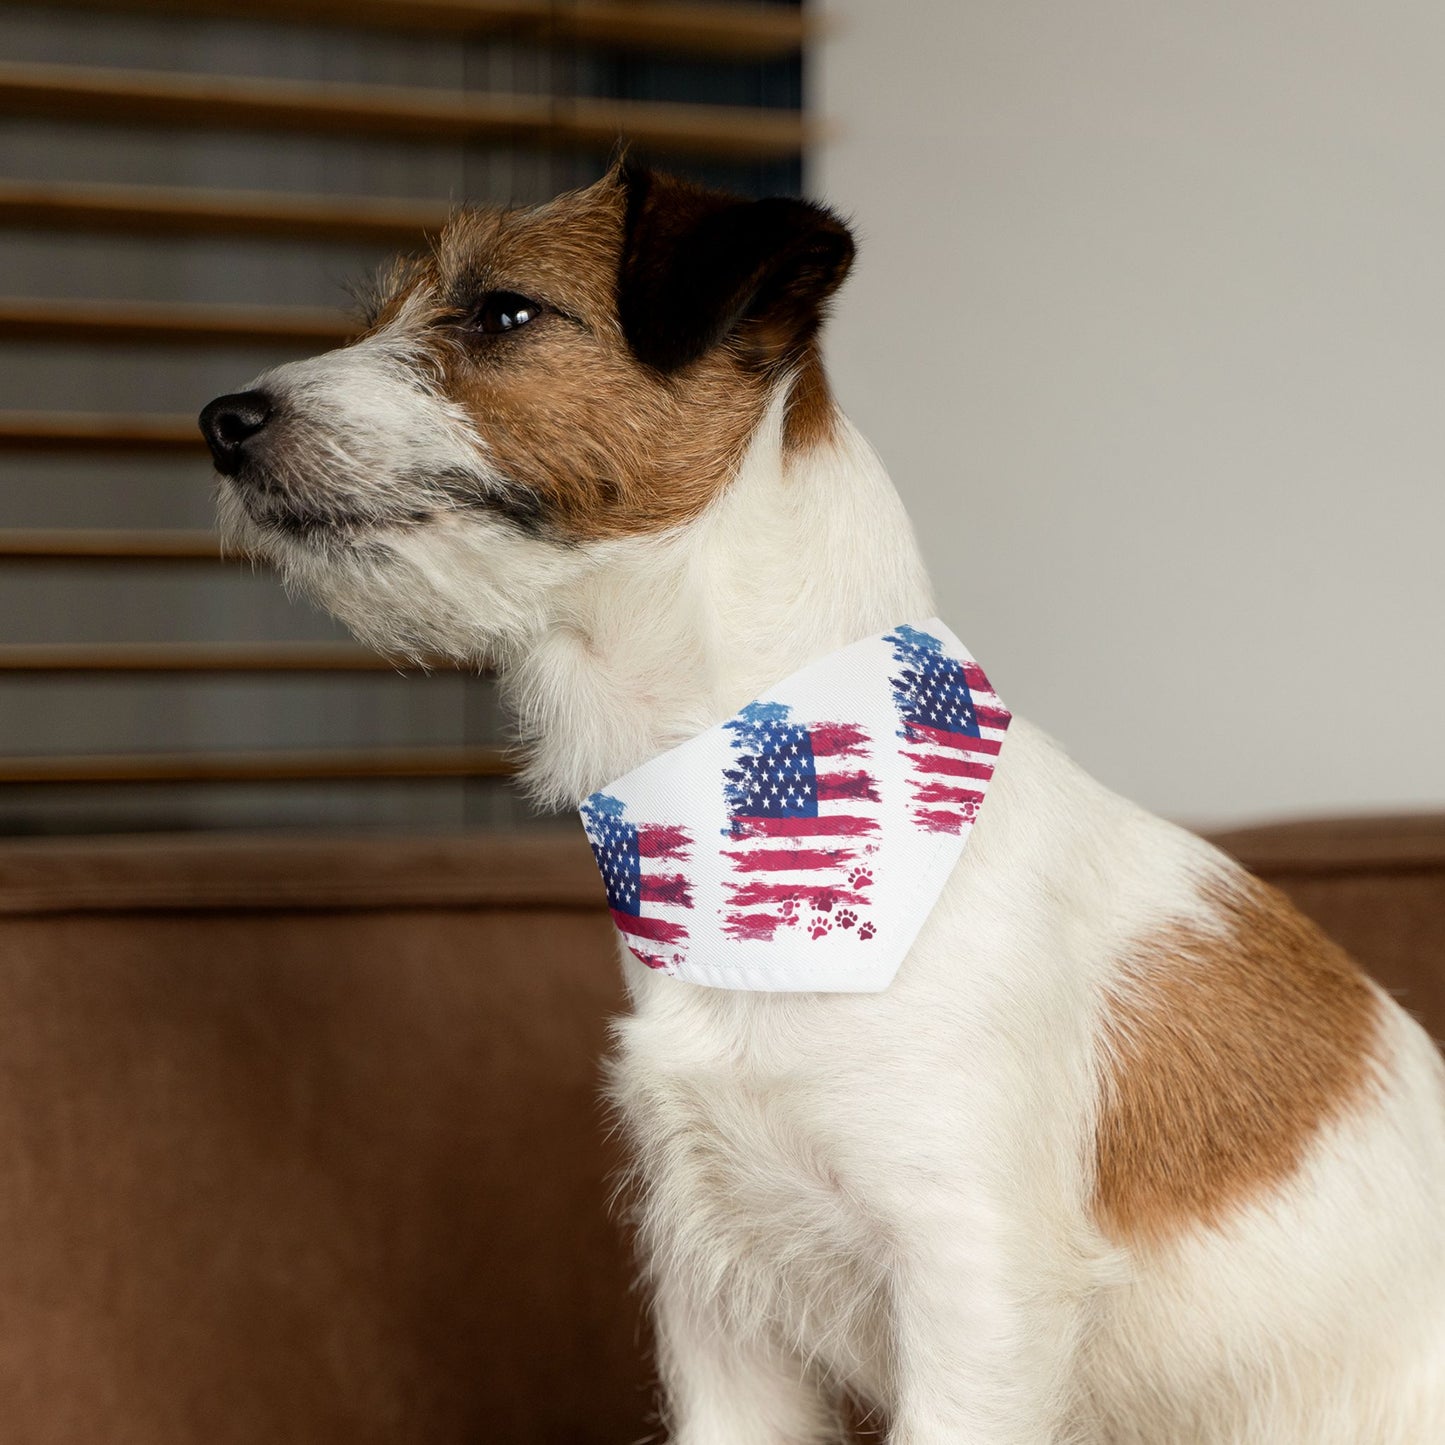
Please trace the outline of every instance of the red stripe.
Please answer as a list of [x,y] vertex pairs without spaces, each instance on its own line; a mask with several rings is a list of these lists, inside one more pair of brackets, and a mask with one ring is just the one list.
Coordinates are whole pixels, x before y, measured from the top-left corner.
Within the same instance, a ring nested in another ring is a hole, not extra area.
[[914,763],[917,771],[988,781],[992,777],[995,766],[993,762],[981,762],[945,754],[925,754],[905,751],[904,756]]
[[975,705],[975,717],[981,727],[1006,730],[1011,720],[1011,715],[1007,710]]
[[732,892],[731,905],[736,908],[748,908],[775,903],[794,901],[805,901],[825,912],[836,904],[859,904],[867,901],[865,895],[829,885],[804,885],[793,883],[774,884],[753,880],[741,885],[729,885]]
[[866,771],[821,774],[816,776],[817,798],[826,801],[846,799],[878,802],[879,798],[874,779]]
[[993,695],[993,691],[985,674],[976,662],[960,662],[966,681],[971,692],[984,692]]
[[749,837],[783,837],[860,836],[876,832],[879,824],[872,818],[852,816],[832,816],[813,818],[796,818],[738,817],[733,819],[732,838],[737,839]]
[[814,757],[853,756],[865,751],[868,738],[867,733],[856,724],[815,724],[808,729]]
[[959,803],[975,808],[983,802],[984,796],[982,792],[949,786],[939,782],[930,782],[917,787],[915,792],[916,801],[923,804],[946,803]]
[[610,909],[613,919],[620,931],[627,935],[667,943],[675,943],[688,938],[687,929],[681,924],[661,919],[640,917],[624,913],[616,909]]
[[736,913],[725,916],[724,932],[741,941],[770,941],[780,926],[796,923],[794,919],[785,919],[773,913]]
[[629,948],[633,955],[650,968],[657,970],[665,969],[668,965],[668,961],[659,956],[647,953],[636,947],[629,944]]
[[666,903],[688,908],[694,906],[688,879],[683,875],[642,876],[639,892],[641,900],[647,902]]
[[851,849],[781,849],[771,851],[739,852],[725,851],[725,856],[733,861],[739,872],[789,871],[803,871],[841,865],[855,858],[856,854]]
[[910,720],[906,725],[911,741],[929,741],[938,745],[962,751],[983,753],[997,755],[1001,750],[1001,740],[976,737],[935,728]]
[[685,828],[662,824],[649,824],[638,827],[638,855],[643,858],[683,859],[687,857],[691,839]]
[[955,833],[960,832],[966,820],[959,814],[943,810],[918,809],[914,813],[915,820],[928,831]]

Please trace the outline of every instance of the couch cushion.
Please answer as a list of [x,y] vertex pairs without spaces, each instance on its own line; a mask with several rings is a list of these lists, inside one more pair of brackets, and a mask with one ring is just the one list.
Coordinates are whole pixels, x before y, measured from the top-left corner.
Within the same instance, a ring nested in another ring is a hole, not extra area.
[[[647,1347],[623,1237],[604,1206],[617,1163],[597,1098],[608,1016],[624,1004],[601,888],[579,834],[349,839],[215,836],[18,841],[0,844],[0,1220],[0,1421],[14,1445],[252,1445],[258,1441],[319,1445],[450,1445],[499,1440],[622,1445],[653,1433]],[[1219,840],[1291,894],[1427,1020],[1445,1033],[1445,818],[1330,822],[1238,831]]]
[[607,1016],[621,1005],[619,973],[589,860],[547,841],[405,840],[362,842],[215,839],[6,844],[0,851],[0,1218],[0,1417],[6,1442],[135,1445],[520,1441],[625,1442],[643,1435],[652,1398],[626,1247],[603,1206],[614,1167],[597,1095]]

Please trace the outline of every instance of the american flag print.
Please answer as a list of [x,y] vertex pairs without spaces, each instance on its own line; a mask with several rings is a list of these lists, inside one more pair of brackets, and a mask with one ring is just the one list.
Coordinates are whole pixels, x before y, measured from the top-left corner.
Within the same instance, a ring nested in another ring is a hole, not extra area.
[[952,874],[988,790],[1010,717],[967,651],[942,621],[933,617],[859,640],[806,664],[738,713],[664,750],[591,795],[581,810],[615,924],[636,956],[666,976],[702,987],[773,992],[879,992],[892,983]]
[[586,834],[603,880],[610,913],[632,953],[649,967],[670,973],[685,961],[689,933],[687,924],[693,905],[693,888],[685,869],[691,856],[692,840],[687,829],[677,825],[629,820],[625,803],[605,793],[592,794],[581,810]]
[[756,701],[723,726],[730,735],[733,765],[724,770],[724,790],[729,823],[723,855],[731,871],[724,885],[723,933],[738,941],[770,941],[784,927],[816,941],[840,929],[865,942],[876,936],[877,924],[868,914],[873,874],[869,859],[876,848],[882,819],[878,782],[868,769],[869,739],[865,729],[852,723],[799,722],[787,704]]
[[902,625],[887,636],[898,670],[889,678],[902,726],[903,756],[909,761],[914,820],[928,832],[962,834],[973,824],[983,801],[1011,717],[975,661],[952,657],[941,640],[930,633]]

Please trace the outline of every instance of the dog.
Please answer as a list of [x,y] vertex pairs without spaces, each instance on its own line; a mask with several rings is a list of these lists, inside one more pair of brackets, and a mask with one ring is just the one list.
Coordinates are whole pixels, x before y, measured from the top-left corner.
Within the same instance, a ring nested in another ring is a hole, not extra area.
[[[896,1445],[1418,1445],[1445,1437],[1445,1071],[1425,1033],[1304,918],[1208,844],[1108,793],[1027,722],[1014,721],[970,842],[890,988],[871,994],[732,992],[665,979],[622,950],[633,1012],[618,1024],[611,1087],[636,1159],[641,1247],[654,1310],[666,1423],[674,1445],[811,1445],[839,1439],[841,1411],[859,1401]],[[878,458],[832,402],[818,332],[855,253],[848,227],[828,209],[793,199],[739,200],[621,160],[599,183],[533,209],[460,211],[429,254],[390,273],[358,342],[270,372],[201,413],[218,473],[222,530],[387,653],[494,666],[526,747],[525,780],[543,802],[575,805],[611,779],[712,727],[810,661],[934,608],[909,521]]]

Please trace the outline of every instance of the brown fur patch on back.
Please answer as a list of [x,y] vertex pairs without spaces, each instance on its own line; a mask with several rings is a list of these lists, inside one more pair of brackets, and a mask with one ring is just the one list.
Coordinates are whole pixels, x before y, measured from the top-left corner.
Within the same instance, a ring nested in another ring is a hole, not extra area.
[[1144,940],[1110,1005],[1105,1024],[1106,1068],[1096,1142],[1095,1216],[1112,1237],[1157,1244],[1192,1225],[1220,1226],[1232,1210],[1258,1199],[1293,1176],[1317,1132],[1367,1095],[1379,1025],[1379,999],[1357,967],[1274,889],[1242,874],[1209,893],[1221,925],[1217,932],[1183,921]]

